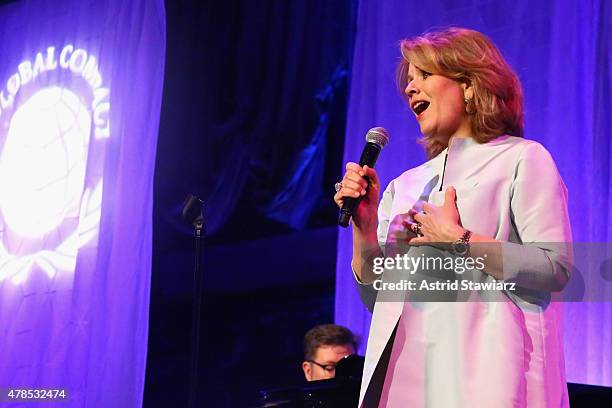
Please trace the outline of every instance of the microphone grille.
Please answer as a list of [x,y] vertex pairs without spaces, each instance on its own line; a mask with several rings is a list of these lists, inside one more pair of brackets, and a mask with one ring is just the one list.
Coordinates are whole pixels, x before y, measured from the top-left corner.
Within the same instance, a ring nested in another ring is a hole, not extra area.
[[366,142],[373,143],[377,145],[382,149],[389,141],[389,137],[388,133],[386,129],[382,127],[374,127],[367,132],[366,137]]

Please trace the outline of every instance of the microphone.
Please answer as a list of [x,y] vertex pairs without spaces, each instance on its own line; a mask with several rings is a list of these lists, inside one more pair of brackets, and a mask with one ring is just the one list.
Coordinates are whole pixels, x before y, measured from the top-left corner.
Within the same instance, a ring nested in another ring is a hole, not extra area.
[[[366,144],[362,152],[359,163],[362,167],[366,165],[369,167],[374,168],[379,154],[382,149],[389,141],[389,136],[387,130],[381,127],[376,127],[369,130],[366,135]],[[347,227],[352,216],[354,210],[362,198],[346,197],[344,199],[342,208],[340,212],[339,225],[343,227]],[[369,183],[367,176],[363,178]]]

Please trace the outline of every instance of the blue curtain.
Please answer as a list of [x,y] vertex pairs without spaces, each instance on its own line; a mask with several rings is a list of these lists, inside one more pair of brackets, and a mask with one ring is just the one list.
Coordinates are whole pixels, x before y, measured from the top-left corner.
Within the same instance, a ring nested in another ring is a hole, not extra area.
[[295,160],[289,173],[286,183],[279,192],[275,195],[270,203],[262,208],[268,218],[287,224],[295,229],[303,229],[306,225],[313,210],[320,202],[322,198],[321,188],[323,184],[328,130],[333,110],[334,100],[339,89],[345,86],[348,73],[346,68],[338,66],[334,73],[331,83],[316,95],[316,99],[319,109],[319,123],[312,137],[310,144],[303,149]]
[[68,401],[57,406],[92,407],[133,407],[142,405],[147,346],[151,256],[153,175],[161,101],[165,50],[165,14],[163,0],[118,1],[31,0],[11,3],[0,8],[0,386],[15,388],[44,388],[65,389]]
[[[345,150],[345,162],[359,158],[363,135],[372,126],[384,126],[389,130],[392,140],[382,153],[377,168],[384,185],[407,169],[425,161],[423,150],[414,142],[419,136],[419,129],[394,86],[394,69],[399,58],[398,43],[400,39],[417,35],[431,28],[454,25],[477,29],[491,37],[518,73],[524,86],[526,115],[526,137],[543,143],[552,154],[569,190],[569,201],[574,237],[577,242],[608,242],[612,241],[611,138],[612,20],[612,6],[604,0],[531,1],[521,0],[510,2],[450,1],[424,2],[391,0],[381,1],[361,0],[359,7]],[[568,381],[612,386],[612,303],[565,303],[564,335]],[[361,304],[353,284],[350,268],[351,250],[351,231],[341,229],[339,233],[335,314],[337,322],[348,326],[366,338],[370,317]],[[604,290],[612,294],[611,282],[603,280]]]
[[[161,233],[155,236],[161,252],[175,248],[182,232],[191,233],[175,215],[187,193],[194,193],[204,200],[207,236],[223,236],[230,241],[248,234],[254,218],[267,216],[298,228],[303,225],[312,207],[321,204],[310,199],[320,193],[321,185],[317,180],[326,177],[300,166],[298,157],[320,164],[333,145],[324,139],[325,134],[315,130],[319,124],[319,112],[315,94],[328,85],[335,69],[341,63],[348,64],[353,36],[351,5],[355,1],[296,0],[276,2],[236,1],[223,2],[168,2],[168,22],[177,29],[169,31],[166,88],[160,131],[161,135],[156,180],[156,211]],[[290,178],[295,171],[300,173],[308,194],[308,203],[302,206],[295,200],[289,200],[288,191],[292,190]],[[331,118],[327,130],[334,130]],[[294,217],[292,209],[302,214]]]

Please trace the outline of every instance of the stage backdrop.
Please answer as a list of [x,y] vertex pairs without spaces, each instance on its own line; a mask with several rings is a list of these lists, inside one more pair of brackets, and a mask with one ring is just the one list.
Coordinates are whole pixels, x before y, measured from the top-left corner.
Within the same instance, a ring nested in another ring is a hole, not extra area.
[[29,0],[22,0],[0,7],[0,388],[53,388],[66,390],[70,402],[57,406],[92,407],[134,407],[142,404],[147,346],[151,243],[152,186],[163,77],[165,45],[165,18],[163,0]]
[[[545,0],[518,0],[510,2],[448,1],[361,0],[359,6],[357,29],[345,148],[345,161],[357,161],[368,129],[374,126],[386,126],[392,139],[381,155],[377,168],[384,186],[404,171],[423,162],[425,157],[421,148],[415,143],[419,130],[413,115],[402,101],[394,85],[394,69],[399,58],[398,43],[400,39],[417,35],[431,28],[454,25],[477,29],[491,37],[518,73],[524,87],[526,115],[526,137],[541,142],[552,154],[569,190],[574,240],[581,242],[612,242],[611,139],[612,84],[612,30],[611,3],[603,0],[572,0],[550,2]],[[565,304],[564,335],[568,381],[612,386],[612,297],[605,303],[586,302]],[[362,352],[367,338],[370,316],[361,304],[354,286],[350,269],[351,249],[351,229],[340,229],[338,245],[336,300],[336,321],[356,331],[363,337]],[[608,294],[612,293],[612,282],[601,280]]]

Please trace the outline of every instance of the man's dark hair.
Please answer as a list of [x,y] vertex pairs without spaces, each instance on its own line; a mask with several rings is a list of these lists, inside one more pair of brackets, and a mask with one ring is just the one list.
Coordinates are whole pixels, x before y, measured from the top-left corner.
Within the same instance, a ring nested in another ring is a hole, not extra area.
[[317,349],[323,346],[336,346],[340,345],[351,344],[356,352],[357,348],[357,339],[350,330],[342,326],[333,324],[322,324],[314,327],[307,332],[304,338],[304,360],[314,360]]

